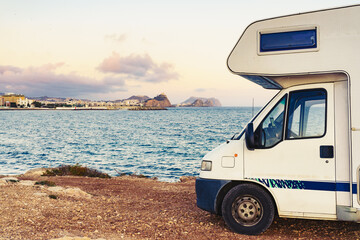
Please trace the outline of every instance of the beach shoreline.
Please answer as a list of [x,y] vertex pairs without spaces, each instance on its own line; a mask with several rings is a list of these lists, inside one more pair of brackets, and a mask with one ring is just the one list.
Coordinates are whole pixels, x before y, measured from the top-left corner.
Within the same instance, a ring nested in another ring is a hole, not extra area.
[[144,107],[133,106],[129,107],[125,107],[109,108],[102,108],[90,107],[62,108],[64,107],[58,108],[0,108],[0,111],[33,111],[37,110],[46,111],[106,111],[123,110],[127,110],[138,111],[149,110],[153,111],[160,110],[167,110],[167,108],[159,107]]
[[[109,179],[67,176],[46,177],[31,173],[17,176],[18,181],[3,181],[0,185],[0,226],[0,239],[76,239],[122,239],[256,239],[260,236],[251,236],[241,235],[231,232],[226,226],[221,217],[196,208],[195,177],[183,178],[183,182],[169,183],[147,178],[141,178],[134,176],[128,176],[114,177]],[[286,239],[300,238],[327,239],[341,236],[345,239],[358,239],[360,235],[359,231],[360,225],[356,223],[346,222],[323,221],[276,218],[274,222],[268,230],[259,237],[263,239]],[[32,185],[33,181],[40,182],[49,181],[56,186]]]

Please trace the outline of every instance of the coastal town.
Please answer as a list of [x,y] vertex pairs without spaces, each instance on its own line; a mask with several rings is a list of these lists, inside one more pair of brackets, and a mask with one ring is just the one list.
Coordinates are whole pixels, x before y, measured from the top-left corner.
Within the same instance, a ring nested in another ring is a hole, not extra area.
[[214,98],[201,98],[191,97],[187,100],[179,104],[172,105],[165,93],[162,93],[153,98],[146,96],[132,96],[126,99],[110,101],[94,101],[86,99],[65,98],[53,97],[46,97],[48,96],[41,97],[29,98],[22,94],[8,93],[0,94],[0,109],[4,110],[9,109],[34,109],[79,110],[105,110],[128,109],[132,110],[161,109],[165,109],[169,107],[217,107],[221,106],[220,101]]

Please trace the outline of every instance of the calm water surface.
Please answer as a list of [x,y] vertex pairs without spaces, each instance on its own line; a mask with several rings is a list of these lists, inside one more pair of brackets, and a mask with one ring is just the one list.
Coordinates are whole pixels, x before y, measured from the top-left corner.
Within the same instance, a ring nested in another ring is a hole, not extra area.
[[197,175],[199,170],[201,158],[210,150],[230,138],[244,127],[251,117],[251,108],[242,107],[234,108],[176,108],[165,111],[26,111],[0,111],[0,174],[20,174],[32,168],[45,167],[54,167],[63,164],[73,164],[78,163],[116,176],[117,172],[143,174],[151,177],[156,176],[163,181],[177,181],[180,176],[187,175]]

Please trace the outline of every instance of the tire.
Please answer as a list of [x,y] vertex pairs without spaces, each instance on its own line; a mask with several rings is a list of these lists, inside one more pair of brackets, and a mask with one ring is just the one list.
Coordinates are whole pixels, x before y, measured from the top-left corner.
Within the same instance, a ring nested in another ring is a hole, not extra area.
[[257,235],[265,231],[270,226],[273,221],[275,212],[275,206],[272,197],[263,189],[257,185],[245,183],[236,186],[227,193],[222,204],[222,213],[224,221],[231,230],[240,234]]

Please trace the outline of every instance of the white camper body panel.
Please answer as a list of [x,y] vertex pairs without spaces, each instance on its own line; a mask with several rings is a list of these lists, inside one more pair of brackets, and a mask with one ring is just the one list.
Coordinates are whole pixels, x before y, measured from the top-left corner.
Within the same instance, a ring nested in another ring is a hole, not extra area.
[[[360,143],[360,111],[357,110],[360,104],[360,70],[358,66],[360,62],[360,24],[360,5],[299,14],[264,20],[256,22],[248,26],[228,58],[228,67],[233,73],[244,76],[261,76],[277,84],[280,89],[293,85],[309,84],[323,81],[322,78],[302,81],[295,78],[298,76],[313,76],[330,73],[343,73],[348,84],[336,89],[342,97],[335,99],[335,107],[337,112],[335,116],[336,126],[340,127],[336,131],[336,158],[342,161],[337,163],[337,169],[339,173],[339,178],[346,182],[350,176],[352,184],[350,191],[354,193],[351,200],[353,207],[360,208],[359,189]],[[259,49],[260,33],[298,31],[314,28],[317,30],[318,44],[317,48],[285,51],[278,51],[267,53],[260,53]],[[287,82],[276,81],[282,77],[290,77]],[[337,82],[337,80],[328,79],[323,82]],[[339,198],[340,202],[346,204],[347,200]],[[336,106],[346,104],[345,109]],[[344,90],[349,91],[346,95]],[[294,79],[293,84],[290,79]],[[346,171],[351,171],[347,175]]]
[[[349,119],[345,116],[349,116],[348,95],[348,83],[344,81],[340,82],[336,82],[334,85],[334,109],[336,114],[334,119],[335,131],[335,143],[336,175],[336,182],[347,182],[351,183],[350,176],[350,150],[349,133],[350,135]],[[351,206],[351,201],[352,193],[346,192],[342,192],[338,191],[336,200],[337,205],[346,206]]]
[[216,213],[222,213],[225,221],[230,228],[239,233],[257,234],[265,230],[272,221],[271,217],[261,217],[272,212],[272,203],[276,206],[279,216],[318,219],[343,220],[360,222],[360,110],[360,67],[360,5],[287,16],[259,21],[249,25],[228,57],[228,67],[232,72],[269,89],[281,90],[250,122],[244,131],[204,156],[200,176],[196,181],[197,205],[204,210]]

